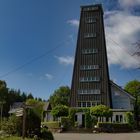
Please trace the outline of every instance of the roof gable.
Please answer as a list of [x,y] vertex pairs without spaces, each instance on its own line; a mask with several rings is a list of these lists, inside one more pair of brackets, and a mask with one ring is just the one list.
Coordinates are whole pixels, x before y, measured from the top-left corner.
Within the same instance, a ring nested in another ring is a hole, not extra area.
[[127,96],[133,100],[135,100],[135,97],[131,95],[119,86],[115,83],[112,81],[110,81],[110,84],[114,86],[119,90],[125,94]]

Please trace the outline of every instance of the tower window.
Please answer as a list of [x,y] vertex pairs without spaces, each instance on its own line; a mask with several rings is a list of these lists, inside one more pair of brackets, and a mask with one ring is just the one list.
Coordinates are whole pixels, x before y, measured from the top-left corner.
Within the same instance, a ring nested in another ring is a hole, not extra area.
[[80,65],[80,70],[92,70],[99,69],[99,65],[82,65],[81,67]]
[[[78,102],[78,107],[87,107],[95,106],[100,104],[100,101],[80,101],[82,102]],[[80,106],[79,105],[80,103]]]
[[97,5],[96,7],[85,7],[84,6],[83,11],[91,11],[98,10],[98,9]]
[[91,107],[91,102],[87,102],[87,107]]
[[96,33],[85,33],[84,36],[84,38],[95,38],[96,37]]
[[98,49],[94,48],[95,49],[84,49],[82,50],[82,54],[91,54],[98,53]]
[[96,22],[96,18],[92,17],[87,17],[85,21],[87,23],[95,23]]
[[98,89],[80,89],[79,91],[78,89],[78,94],[100,94],[100,90]]
[[82,107],[86,107],[86,102],[82,102]]
[[100,81],[100,77],[81,77],[80,80],[80,82],[96,82]]
[[78,102],[78,107],[81,107],[81,102]]

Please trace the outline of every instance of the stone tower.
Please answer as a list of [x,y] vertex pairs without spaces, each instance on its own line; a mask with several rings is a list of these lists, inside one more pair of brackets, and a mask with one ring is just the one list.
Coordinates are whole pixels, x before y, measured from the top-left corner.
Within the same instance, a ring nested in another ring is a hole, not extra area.
[[75,58],[73,73],[71,89],[71,93],[70,102],[71,107],[88,107],[97,105],[102,104],[111,107],[111,96],[109,84],[109,75],[107,57],[105,38],[104,26],[103,19],[103,10],[101,4],[96,4],[98,5],[82,6],[81,7],[81,12],[79,28],[78,34],[76,51]]

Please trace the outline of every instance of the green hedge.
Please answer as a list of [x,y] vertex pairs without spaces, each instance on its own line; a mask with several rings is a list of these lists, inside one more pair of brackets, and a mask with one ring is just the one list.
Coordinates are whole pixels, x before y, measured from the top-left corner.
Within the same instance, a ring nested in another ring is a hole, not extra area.
[[85,126],[88,128],[90,127],[90,120],[87,120],[90,118],[89,114],[90,116],[89,111],[90,113],[90,108],[86,107],[88,108],[82,107],[84,108],[69,108],[69,118],[71,122],[71,126],[73,126],[74,128],[75,122],[75,114],[79,112],[85,112],[86,113],[87,111],[86,120],[85,119],[86,122]]
[[98,128],[101,128],[102,131],[109,132],[128,132],[133,131],[132,127],[127,123],[116,123],[102,122],[98,122],[97,125]]
[[71,122],[71,125],[74,126],[75,122],[75,118],[76,108],[69,108],[69,118]]
[[67,129],[71,127],[71,121],[69,117],[61,117],[61,125],[63,125],[63,128]]
[[[54,138],[52,132],[47,130],[46,128],[42,128],[41,131],[41,136],[40,134],[41,139],[46,140],[54,140]],[[35,138],[34,137],[34,139],[35,139]],[[36,139],[37,139],[37,138],[36,137]],[[38,140],[39,140],[39,139],[38,138]]]
[[87,110],[85,113],[85,128],[91,128],[93,123],[92,124],[92,119],[90,114],[90,110]]
[[56,121],[52,121],[50,122],[42,122],[42,125],[46,126],[50,129],[55,129],[60,128],[60,122]]

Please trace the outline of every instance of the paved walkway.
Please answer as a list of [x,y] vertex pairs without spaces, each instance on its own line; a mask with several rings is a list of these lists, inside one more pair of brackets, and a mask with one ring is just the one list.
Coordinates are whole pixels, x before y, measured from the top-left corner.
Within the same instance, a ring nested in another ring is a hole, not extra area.
[[55,140],[140,140],[140,133],[114,133],[116,134],[106,133],[93,134],[89,134],[73,133],[55,133],[54,136]]

